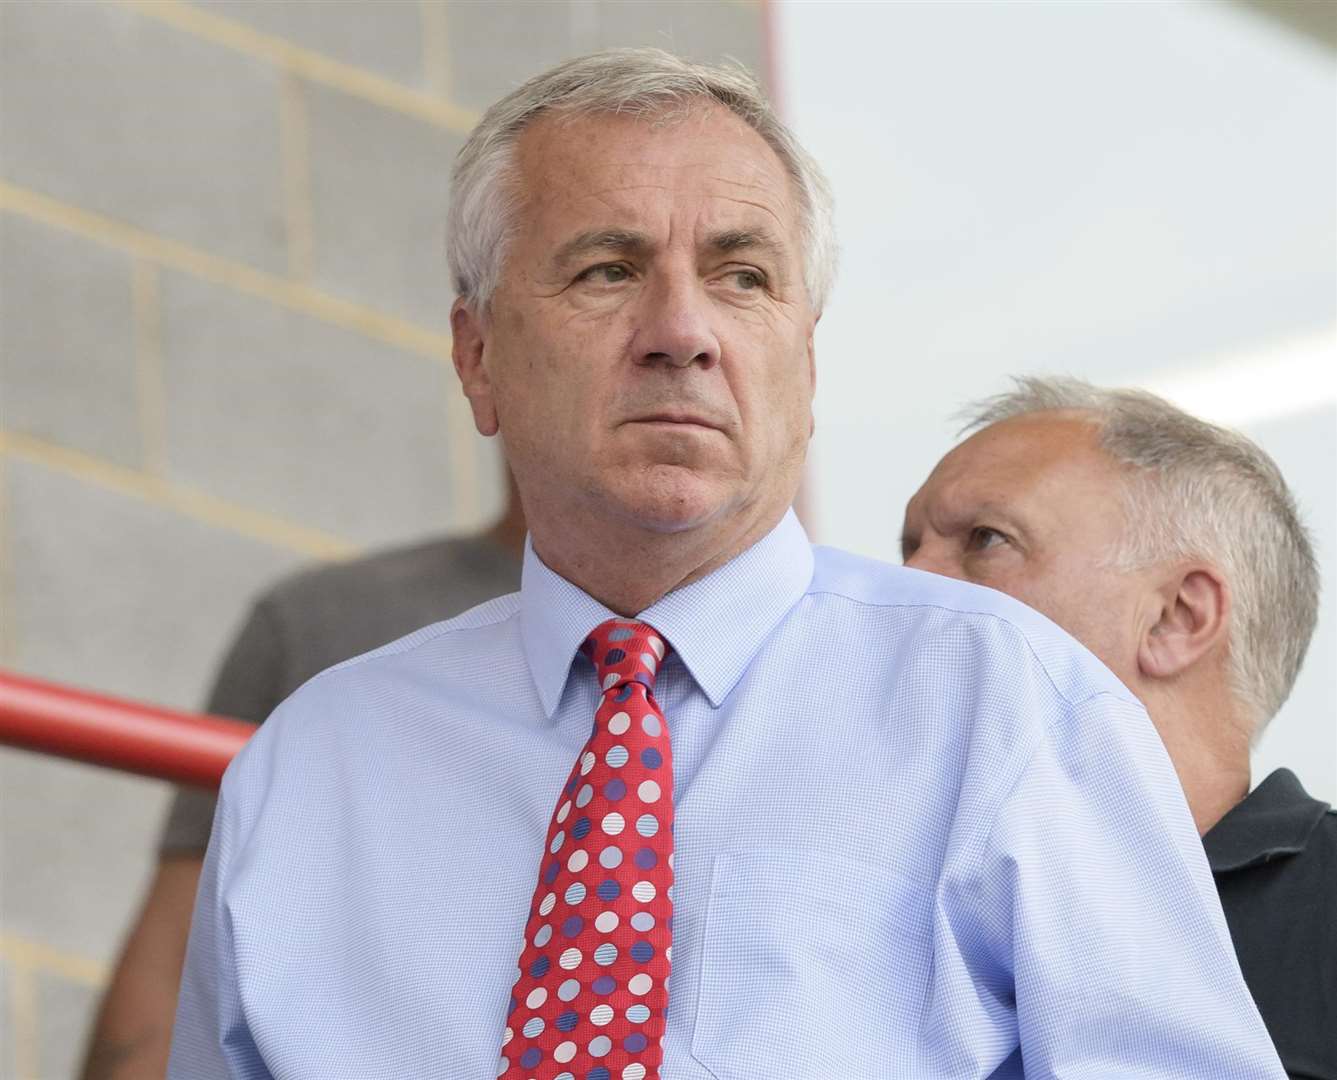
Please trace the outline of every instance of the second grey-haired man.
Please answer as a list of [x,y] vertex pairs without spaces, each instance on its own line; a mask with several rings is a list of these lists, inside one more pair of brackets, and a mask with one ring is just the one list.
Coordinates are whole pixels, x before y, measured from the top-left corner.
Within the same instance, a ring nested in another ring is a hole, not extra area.
[[1169,760],[1143,708],[1106,668],[1040,615],[994,591],[810,546],[791,510],[812,428],[814,329],[831,282],[831,206],[820,173],[746,76],[645,49],[577,59],[535,78],[487,111],[454,169],[450,226],[454,360],[479,431],[503,436],[530,530],[520,591],[320,674],[278,709],[228,771],[200,884],[169,1071],[176,1078],[613,1080],[1107,1078],[1281,1078],[1281,1067],[1241,978],[1200,845]]

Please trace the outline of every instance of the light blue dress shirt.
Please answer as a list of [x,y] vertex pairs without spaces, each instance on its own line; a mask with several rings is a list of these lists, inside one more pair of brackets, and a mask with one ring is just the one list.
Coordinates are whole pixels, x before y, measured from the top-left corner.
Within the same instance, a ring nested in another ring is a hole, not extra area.
[[[655,685],[671,731],[676,800],[674,949],[662,1076],[667,1080],[917,1080],[1029,1077],[1069,1080],[1279,1079],[1285,1077],[1240,975],[1199,840],[1167,756],[1139,703],[1104,667],[1044,618],[1000,593],[811,546],[791,514],[764,540],[708,577],[668,595],[642,614],[674,647]],[[227,771],[199,893],[169,1069],[174,1080],[274,1077],[278,1080],[491,1080],[550,813],[595,713],[597,685],[579,643],[610,611],[546,567],[529,551],[520,591],[329,670],[281,705]]]

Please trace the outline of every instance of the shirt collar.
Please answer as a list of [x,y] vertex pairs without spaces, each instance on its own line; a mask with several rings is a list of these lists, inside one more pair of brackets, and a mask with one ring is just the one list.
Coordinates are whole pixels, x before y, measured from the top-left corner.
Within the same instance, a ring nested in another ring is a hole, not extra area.
[[1283,768],[1272,772],[1243,800],[1231,809],[1202,839],[1212,873],[1222,873],[1244,868],[1303,851],[1312,832],[1328,809],[1328,805],[1309,796],[1293,772]]
[[[654,627],[666,639],[714,708],[721,705],[769,634],[806,591],[813,575],[814,557],[805,533],[791,509],[770,533],[736,558],[699,580],[669,593],[636,617]],[[559,705],[576,652],[590,630],[615,613],[546,566],[526,541],[519,610],[523,647],[546,715],[550,720]]]

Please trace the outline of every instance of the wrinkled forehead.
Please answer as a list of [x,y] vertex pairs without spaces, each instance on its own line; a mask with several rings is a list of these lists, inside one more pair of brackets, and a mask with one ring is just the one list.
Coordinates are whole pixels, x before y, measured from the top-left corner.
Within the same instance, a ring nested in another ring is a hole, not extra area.
[[765,226],[799,248],[796,186],[776,153],[757,131],[720,104],[706,102],[648,118],[609,112],[543,115],[528,127],[517,142],[517,231],[603,224],[618,218],[657,212],[663,214],[689,204],[701,215],[701,225],[742,222]]

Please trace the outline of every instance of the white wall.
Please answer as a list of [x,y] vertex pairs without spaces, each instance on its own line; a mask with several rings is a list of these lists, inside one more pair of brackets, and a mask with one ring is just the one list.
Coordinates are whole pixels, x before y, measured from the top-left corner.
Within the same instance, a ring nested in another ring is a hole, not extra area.
[[1001,389],[1009,372],[1066,372],[1107,384],[1148,384],[1208,418],[1240,427],[1272,453],[1291,482],[1317,540],[1326,583],[1320,623],[1300,684],[1258,748],[1256,776],[1287,763],[1318,797],[1337,803],[1337,550],[1337,99],[1332,52],[1263,18],[1227,3],[822,3],[782,0],[774,5],[779,81],[788,117],[828,171],[838,199],[843,258],[840,280],[819,332],[818,434],[813,454],[817,538],[894,561],[904,503],[954,439],[951,417],[966,401]]

